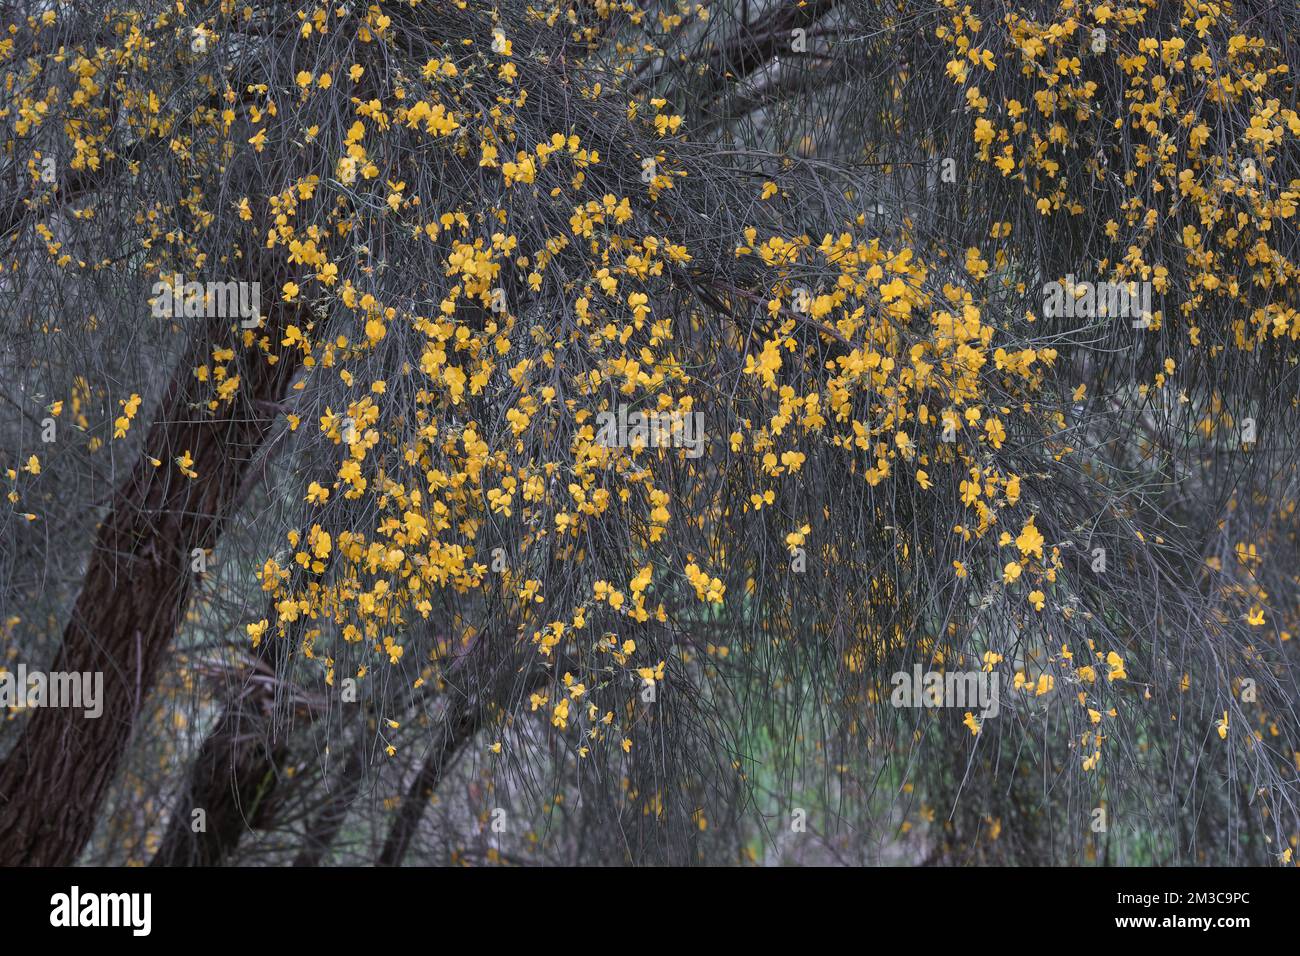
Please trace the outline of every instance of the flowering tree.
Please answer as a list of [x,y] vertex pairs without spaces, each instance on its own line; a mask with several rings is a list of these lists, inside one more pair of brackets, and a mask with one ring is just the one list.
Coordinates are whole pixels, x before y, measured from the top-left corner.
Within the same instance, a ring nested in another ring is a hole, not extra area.
[[0,860],[8,864],[454,861],[666,863],[813,859],[978,862],[1290,863],[1297,835],[1297,410],[1297,144],[1295,14],[1271,3],[1076,3],[840,2],[226,3],[20,4],[5,13],[0,275],[8,496],[0,555],[5,661],[103,677],[102,712],[16,705],[0,736]]

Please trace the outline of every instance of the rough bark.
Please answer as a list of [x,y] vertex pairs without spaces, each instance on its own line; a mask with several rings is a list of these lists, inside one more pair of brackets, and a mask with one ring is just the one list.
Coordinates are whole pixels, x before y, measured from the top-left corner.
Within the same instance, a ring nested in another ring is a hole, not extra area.
[[[0,866],[72,864],[92,834],[97,814],[114,779],[166,651],[180,623],[194,580],[189,568],[192,550],[214,548],[254,457],[269,433],[274,415],[264,403],[278,403],[297,368],[296,352],[284,354],[273,364],[259,351],[245,351],[241,363],[242,385],[232,406],[209,416],[206,389],[191,372],[221,343],[236,344],[238,332],[228,320],[214,320],[214,326],[199,330],[165,390],[139,459],[114,497],[111,509],[99,527],[82,588],[50,670],[104,673],[103,712],[99,719],[87,719],[80,710],[35,708],[18,742],[0,767]],[[193,459],[194,479],[182,476],[174,460],[188,452]],[[268,318],[273,331],[294,318],[277,307]],[[147,453],[163,460],[156,469],[145,459]]]

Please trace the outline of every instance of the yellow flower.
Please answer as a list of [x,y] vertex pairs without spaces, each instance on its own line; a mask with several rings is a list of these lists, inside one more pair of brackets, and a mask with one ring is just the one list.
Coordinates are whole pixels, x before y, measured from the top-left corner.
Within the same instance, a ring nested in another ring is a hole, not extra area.
[[567,723],[570,706],[570,702],[568,698],[563,698],[554,707],[551,720],[553,726],[563,729],[567,727]]
[[251,623],[247,625],[246,630],[252,640],[254,648],[258,647],[263,635],[266,631],[269,625],[267,619],[263,619],[255,623]]
[[1016,539],[1016,545],[1023,555],[1027,557],[1033,554],[1042,560],[1043,554],[1042,548],[1044,543],[1044,538],[1034,525],[1034,518],[1030,517],[1024,525],[1020,534]]
[[191,480],[198,477],[197,472],[191,467],[194,463],[191,452],[187,449],[182,456],[177,457],[175,461],[181,473]]
[[1127,676],[1123,659],[1116,652],[1112,651],[1107,654],[1106,663],[1110,669],[1107,675],[1109,681],[1113,681],[1119,679],[1125,679]]

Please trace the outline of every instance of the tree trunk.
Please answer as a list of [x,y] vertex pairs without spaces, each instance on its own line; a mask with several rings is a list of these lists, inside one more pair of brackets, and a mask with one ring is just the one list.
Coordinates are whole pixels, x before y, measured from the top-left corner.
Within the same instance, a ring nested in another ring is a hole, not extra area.
[[[87,719],[80,710],[36,707],[16,744],[0,768],[0,865],[72,865],[91,835],[101,806],[114,779],[159,666],[178,627],[193,583],[190,565],[193,548],[212,549],[254,457],[269,432],[273,417],[264,404],[281,400],[298,365],[298,352],[286,352],[272,365],[258,349],[245,350],[239,371],[243,381],[232,405],[209,417],[206,408],[210,387],[197,382],[192,368],[207,362],[214,347],[239,344],[239,333],[223,319],[219,325],[199,331],[166,389],[139,460],[114,497],[112,507],[98,531],[83,585],[51,670],[104,673],[103,710],[99,719]],[[273,342],[285,319],[306,323],[307,318],[285,316],[278,305],[267,318]],[[174,459],[189,452],[196,478],[182,476]],[[155,469],[144,456],[163,459]]]
[[[246,830],[262,815],[274,794],[286,746],[275,742],[267,726],[274,693],[257,683],[228,703],[217,723],[205,739],[191,769],[182,792],[177,797],[163,841],[151,861],[150,866],[218,866],[224,864]],[[195,832],[193,810],[203,809],[205,828]]]
[[414,837],[420,821],[448,766],[459,751],[473,739],[480,725],[480,714],[472,711],[466,701],[459,699],[451,702],[429,754],[403,799],[377,862],[379,866],[399,866]]
[[329,793],[321,810],[309,821],[302,846],[292,864],[296,867],[318,867],[326,858],[351,806],[361,788],[368,750],[367,737],[369,718],[363,717],[361,730]]
[[[150,866],[222,866],[229,858],[245,833],[271,818],[282,764],[288,751],[292,689],[290,670],[298,645],[298,633],[292,625],[283,636],[274,627],[261,643],[252,675],[265,679],[249,680],[229,698],[220,717],[209,731],[173,805],[171,819]],[[195,833],[191,814],[197,808],[205,809],[207,828]],[[274,599],[263,615],[268,621],[277,621]],[[324,525],[333,537],[341,530],[337,519]],[[304,510],[299,524],[310,524],[314,507]]]
[[524,664],[528,670],[521,676],[508,657],[496,663],[490,675],[483,675],[473,669],[476,654],[482,659],[484,646],[457,660],[453,668],[452,682],[469,685],[466,689],[448,686],[446,707],[427,756],[404,796],[375,865],[382,866],[400,866],[416,834],[425,810],[453,761],[489,721],[494,712],[509,708],[511,698],[522,699],[545,682],[551,671],[533,661]]

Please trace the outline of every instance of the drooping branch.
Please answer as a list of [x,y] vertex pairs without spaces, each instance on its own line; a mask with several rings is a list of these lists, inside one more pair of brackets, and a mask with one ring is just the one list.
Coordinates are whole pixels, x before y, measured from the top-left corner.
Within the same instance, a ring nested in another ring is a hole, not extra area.
[[[399,866],[410,848],[426,808],[456,758],[497,713],[510,707],[511,700],[522,699],[543,683],[551,671],[530,661],[524,664],[522,676],[511,655],[486,665],[492,669],[485,674],[474,665],[487,648],[481,644],[476,650],[457,660],[449,675],[445,709],[430,741],[428,754],[406,791],[377,861],[379,866]],[[478,668],[486,666],[478,660]]]

